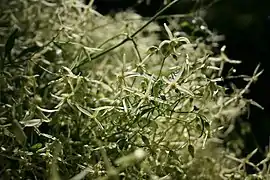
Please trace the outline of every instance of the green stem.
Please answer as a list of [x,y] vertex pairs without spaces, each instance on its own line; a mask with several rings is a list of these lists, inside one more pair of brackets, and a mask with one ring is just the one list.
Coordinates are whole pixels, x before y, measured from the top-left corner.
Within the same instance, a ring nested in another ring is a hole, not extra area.
[[[102,52],[92,56],[90,60],[91,61],[98,58],[111,51],[117,48],[125,43],[130,40],[131,40],[138,34],[146,27],[151,23],[165,11],[170,7],[179,1],[180,0],[174,0],[168,4],[155,14],[148,22],[136,31],[130,36],[128,36],[128,37],[117,44],[107,49]],[[88,62],[89,62],[89,58],[85,58],[82,62],[72,69],[72,70],[80,67]]]

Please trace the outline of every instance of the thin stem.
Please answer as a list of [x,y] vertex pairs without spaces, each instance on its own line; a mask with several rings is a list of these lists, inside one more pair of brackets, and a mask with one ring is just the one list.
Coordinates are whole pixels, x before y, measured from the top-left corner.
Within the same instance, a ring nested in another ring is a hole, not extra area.
[[160,78],[162,71],[166,58],[165,56],[162,60],[162,62],[159,72],[157,79],[158,80]]
[[133,38],[134,37],[146,27],[151,23],[159,16],[170,7],[174,4],[178,2],[180,0],[175,0],[173,1],[168,4],[158,12],[151,18],[150,19],[147,23],[140,28],[129,37]]
[[[150,19],[148,22],[136,31],[130,36],[128,36],[128,37],[117,44],[109,48],[98,54],[94,55],[91,57],[91,61],[98,58],[111,51],[117,48],[125,43],[130,40],[131,40],[138,34],[146,27],[151,23],[165,11],[170,7],[179,1],[180,0],[175,0],[171,2],[164,7],[151,18]],[[88,58],[85,58],[82,62],[72,69],[78,68],[83,65],[90,61],[89,60]]]

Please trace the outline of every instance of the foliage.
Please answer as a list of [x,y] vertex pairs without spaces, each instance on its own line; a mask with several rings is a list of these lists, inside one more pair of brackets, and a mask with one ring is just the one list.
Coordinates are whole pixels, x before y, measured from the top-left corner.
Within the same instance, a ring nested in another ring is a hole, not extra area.
[[[200,41],[191,41],[172,32],[165,23],[164,28],[169,38],[160,43],[157,32],[162,30],[154,22],[141,29],[148,21],[133,12],[118,13],[115,17],[103,16],[91,8],[91,2],[87,7],[73,0],[53,2],[29,0],[9,1],[1,6],[1,48],[3,52],[1,56],[0,136],[1,178],[6,179],[156,179],[224,179],[228,174],[233,178],[246,176],[244,167],[248,160],[238,160],[218,143],[218,134],[232,123],[235,118],[244,112],[247,103],[254,102],[243,98],[250,85],[260,73],[257,68],[252,78],[247,76],[248,81],[247,88],[240,90],[236,89],[233,94],[226,94],[226,89],[216,83],[222,80],[221,74],[224,63],[240,63],[226,57],[223,48],[217,57],[211,51],[211,47]],[[265,176],[267,167],[256,176]]]

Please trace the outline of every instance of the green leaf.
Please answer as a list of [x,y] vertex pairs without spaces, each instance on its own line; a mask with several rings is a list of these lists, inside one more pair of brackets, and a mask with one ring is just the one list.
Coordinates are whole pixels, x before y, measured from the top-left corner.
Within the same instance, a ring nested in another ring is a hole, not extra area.
[[154,110],[154,107],[150,107],[150,108],[143,109],[140,114],[140,118],[141,117],[147,113],[148,113]]
[[105,90],[110,91],[108,92],[113,92],[113,90],[110,86],[103,82],[95,80],[91,80],[92,82],[97,84],[101,85],[101,87]]
[[86,175],[90,172],[92,172],[93,173],[91,169],[89,168],[87,168],[85,169],[70,179],[71,180],[79,180],[84,179]]
[[145,136],[143,135],[141,135],[142,140],[144,143],[144,144],[148,146],[149,145],[150,145],[149,139]]
[[77,103],[75,104],[79,111],[88,116],[89,117],[93,118],[93,115],[87,110],[81,107],[80,108],[80,104],[79,106]]
[[43,133],[40,133],[41,136],[45,137],[54,141],[55,140],[57,139],[51,135]]
[[114,106],[101,106],[103,107],[92,108],[92,110],[96,111],[107,110],[111,110],[115,108]]
[[16,37],[17,39],[17,34],[19,30],[16,28],[9,37],[5,45],[5,53],[4,57],[7,58],[8,58],[9,62],[12,63],[11,56],[11,50],[13,49],[15,42]]
[[27,138],[27,137],[24,132],[22,127],[17,120],[12,120],[12,130],[16,138],[17,142],[23,146],[25,145]]
[[260,105],[260,104],[255,101],[251,99],[249,99],[248,102],[253,105],[261,109],[262,110],[264,110],[264,107]]
[[164,25],[166,31],[168,35],[170,40],[174,39],[173,38],[173,35],[171,31],[167,25],[166,24],[165,22]]
[[250,153],[247,155],[246,159],[249,159],[257,153],[258,149],[257,147],[256,149],[255,149]]
[[191,27],[191,24],[187,21],[185,21],[181,23],[180,26],[183,27]]
[[182,87],[178,85],[175,87],[180,91],[191,96],[195,96],[192,91],[189,90]]
[[201,118],[200,116],[198,117],[201,122],[201,126],[202,126],[201,130],[201,134],[200,134],[199,138],[202,137],[203,133],[204,133],[205,123],[203,119],[204,118]]
[[23,50],[16,58],[19,58],[24,56],[29,53],[34,53],[38,52],[43,48],[36,45],[32,45],[34,46],[28,47],[28,48]]
[[151,129],[156,130],[157,130],[159,126],[158,125],[155,121],[151,121],[151,123],[149,125]]
[[212,130],[210,128],[210,126],[209,122],[205,121],[204,120],[204,125],[206,130],[208,131]]
[[47,112],[50,113],[59,111],[59,109],[57,109],[51,110],[42,108],[38,106],[37,105],[37,109],[38,109],[43,112]]
[[24,121],[20,121],[20,123],[24,125],[26,127],[31,127],[38,126],[42,124],[42,120],[40,119],[32,119],[30,120]]
[[193,158],[194,158],[194,154],[195,150],[193,145],[188,145],[188,149],[189,153],[192,157]]
[[40,143],[36,143],[38,144],[35,144],[32,146],[31,147],[32,150],[37,150],[41,148],[42,148],[42,144]]
[[81,107],[76,103],[75,105],[79,111],[91,118],[97,123],[100,128],[100,129],[104,129],[104,128],[100,122],[99,122],[95,116],[96,116],[96,114],[97,110],[94,114],[93,116],[88,110],[87,110]]
[[152,89],[152,92],[154,97],[158,97],[160,93],[161,89],[162,91],[163,84],[161,80],[159,80],[155,83],[154,84],[154,85]]

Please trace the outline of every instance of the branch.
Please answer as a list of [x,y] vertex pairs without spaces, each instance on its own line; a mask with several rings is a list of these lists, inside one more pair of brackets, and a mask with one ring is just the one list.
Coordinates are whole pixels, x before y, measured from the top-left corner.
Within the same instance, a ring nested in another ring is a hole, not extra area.
[[[165,11],[173,5],[179,1],[180,0],[174,0],[168,4],[159,11],[144,25],[136,31],[130,36],[129,36],[117,44],[103,51],[102,52],[92,56],[90,59],[91,61],[98,58],[111,51],[126,43],[127,41],[131,40],[138,34],[146,27],[155,20]],[[73,70],[80,67],[85,64],[89,62],[89,58],[86,58],[82,60],[82,62],[73,68],[71,69]]]

